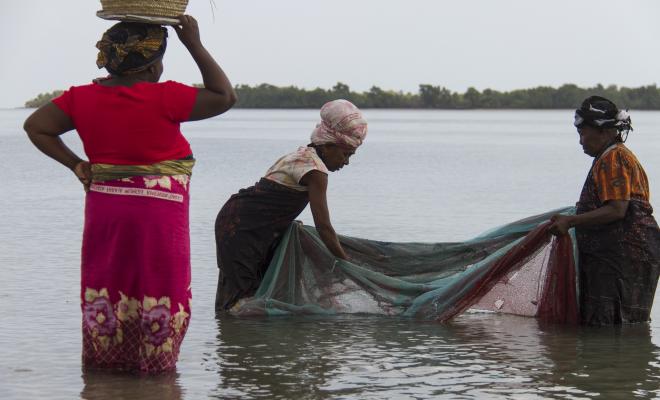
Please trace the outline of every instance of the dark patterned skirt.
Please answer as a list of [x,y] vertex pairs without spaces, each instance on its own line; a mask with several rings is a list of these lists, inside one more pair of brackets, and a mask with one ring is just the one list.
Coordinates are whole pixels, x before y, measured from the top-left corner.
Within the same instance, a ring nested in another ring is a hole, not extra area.
[[642,322],[648,322],[660,271],[660,231],[652,215],[651,205],[646,202],[631,199],[625,219],[592,228],[582,228],[577,231],[579,254],[579,270],[581,319],[583,324],[592,325],[605,325]]
[[263,178],[253,186],[242,190],[230,197],[218,214],[215,225],[216,248],[219,273],[215,307],[217,312],[231,308],[239,299],[254,295],[262,280],[281,237],[289,226],[308,204],[308,193],[292,189],[272,181]]

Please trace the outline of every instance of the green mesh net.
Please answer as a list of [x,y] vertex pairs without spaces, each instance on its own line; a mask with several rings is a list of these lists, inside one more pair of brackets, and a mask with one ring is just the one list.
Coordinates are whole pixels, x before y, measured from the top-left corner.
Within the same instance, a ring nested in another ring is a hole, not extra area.
[[573,236],[555,238],[547,232],[549,218],[556,213],[571,214],[575,212],[572,206],[527,218],[493,229],[465,242],[447,243],[408,243],[386,242],[340,236],[340,241],[351,261],[337,260],[327,249],[314,228],[297,223],[291,225],[282,239],[255,296],[242,300],[232,309],[232,313],[240,316],[261,315],[360,313],[403,316],[445,321],[469,309],[532,316],[555,322],[577,322],[577,298],[575,262],[575,240]]

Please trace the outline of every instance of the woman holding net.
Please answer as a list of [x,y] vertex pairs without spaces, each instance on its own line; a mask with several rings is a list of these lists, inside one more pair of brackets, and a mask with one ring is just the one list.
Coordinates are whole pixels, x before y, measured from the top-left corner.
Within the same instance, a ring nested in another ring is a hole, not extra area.
[[323,243],[336,258],[348,259],[331,224],[326,195],[329,172],[338,170],[349,164],[349,159],[367,136],[367,123],[357,106],[345,100],[334,100],[321,107],[321,119],[311,135],[310,144],[282,157],[271,166],[262,179],[253,186],[232,195],[219,212],[215,225],[216,245],[219,276],[216,298],[216,311],[227,311],[239,300],[254,295],[266,271],[275,249],[286,229],[309,203],[316,228]]
[[649,202],[650,194],[648,179],[642,166],[635,156],[623,143],[632,129],[630,116],[609,100],[598,96],[591,96],[576,110],[574,124],[577,129],[584,152],[594,160],[583,188],[574,216],[556,215],[550,228],[551,232],[557,235],[565,235],[570,228],[575,227],[579,254],[579,268],[580,310],[582,323],[589,325],[600,325],[643,322],[648,321],[660,270],[660,231],[652,214],[653,210]]

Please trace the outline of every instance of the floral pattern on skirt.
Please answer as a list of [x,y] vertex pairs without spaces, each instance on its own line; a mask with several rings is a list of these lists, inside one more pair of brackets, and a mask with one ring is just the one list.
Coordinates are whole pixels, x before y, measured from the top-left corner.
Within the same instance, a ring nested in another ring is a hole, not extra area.
[[93,183],[86,196],[85,223],[83,236],[80,298],[83,317],[83,364],[85,368],[97,368],[156,373],[175,369],[180,347],[189,323],[191,294],[189,219],[189,176],[151,176],[126,178]]
[[180,303],[173,309],[169,297],[158,298],[145,296],[141,301],[119,292],[120,300],[113,304],[106,288],[97,290],[87,287],[82,305],[83,319],[83,358],[86,366],[138,370],[149,372],[173,369],[178,357],[178,350],[188,326],[190,315]]

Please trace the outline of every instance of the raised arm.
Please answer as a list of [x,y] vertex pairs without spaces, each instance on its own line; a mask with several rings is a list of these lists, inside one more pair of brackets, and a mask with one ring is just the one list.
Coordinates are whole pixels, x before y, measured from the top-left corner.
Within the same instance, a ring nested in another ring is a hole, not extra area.
[[199,89],[194,107],[190,116],[189,120],[199,120],[209,118],[223,113],[231,108],[237,100],[237,96],[229,80],[223,71],[210,54],[201,43],[200,35],[197,21],[192,16],[184,15],[179,17],[181,26],[173,26],[180,40],[188,50],[199,68],[202,75],[204,87]]
[[26,120],[24,124],[24,129],[27,133],[28,137],[37,148],[49,157],[59,162],[71,170],[78,178],[87,190],[91,181],[91,171],[89,163],[83,160],[79,157],[68,147],[64,143],[59,136],[66,132],[74,129],[73,121],[58,107],[54,103],[49,102],[32,113]]
[[327,174],[314,170],[308,173],[301,179],[301,183],[307,186],[309,195],[310,205],[315,225],[320,237],[326,246],[335,257],[346,260],[348,258],[341,245],[331,224],[326,195],[328,178]]

